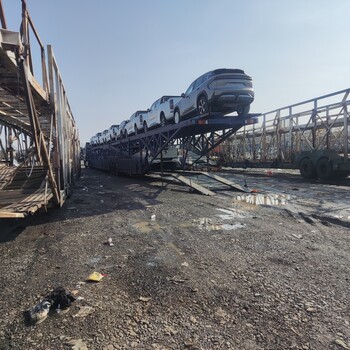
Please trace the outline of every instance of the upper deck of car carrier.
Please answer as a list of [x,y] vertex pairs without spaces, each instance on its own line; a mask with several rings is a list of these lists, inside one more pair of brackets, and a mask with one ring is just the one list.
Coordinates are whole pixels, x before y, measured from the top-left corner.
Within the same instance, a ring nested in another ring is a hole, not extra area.
[[175,157],[179,156],[172,153],[168,154],[170,148],[175,148],[182,151],[183,163],[190,149],[195,150],[198,156],[197,160],[205,156],[222,142],[232,135],[243,126],[256,122],[256,117],[260,114],[250,114],[238,116],[224,116],[222,113],[208,114],[196,116],[176,124],[170,124],[125,138],[109,142],[99,145],[93,145],[87,144],[86,149],[86,163],[88,166],[117,173],[138,174],[146,174],[152,169],[154,165],[160,162],[171,164]]

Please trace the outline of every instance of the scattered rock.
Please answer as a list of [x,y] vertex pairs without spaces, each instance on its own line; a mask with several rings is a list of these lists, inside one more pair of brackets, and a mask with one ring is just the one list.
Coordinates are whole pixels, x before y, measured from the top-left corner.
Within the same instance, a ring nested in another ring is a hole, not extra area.
[[343,340],[339,339],[335,339],[334,343],[344,349],[348,349],[346,350],[350,349],[348,346]]
[[193,316],[190,316],[189,321],[190,319],[190,322],[194,323],[198,323],[197,319]]
[[73,315],[74,319],[76,317],[85,317],[91,314],[91,312],[92,314],[94,310],[95,309],[89,306],[84,306],[82,307],[81,307],[77,314]]
[[178,333],[178,331],[174,329],[174,328],[170,326],[166,326],[164,329],[165,336],[166,335],[174,335]]
[[220,308],[219,307],[215,313],[216,316],[221,317],[227,317],[228,314],[222,309]]
[[312,307],[310,307],[305,310],[310,313],[314,313],[317,312],[317,309]]
[[186,348],[190,348],[194,346],[194,342],[191,340],[186,340],[184,341],[184,345]]
[[146,297],[140,296],[138,300],[143,302],[147,302],[151,300],[151,297]]
[[81,339],[72,339],[67,342],[67,346],[68,345],[72,346],[72,350],[88,350],[88,348],[85,342]]
[[132,329],[128,331],[128,334],[131,336],[136,337],[137,335],[137,333],[133,330]]

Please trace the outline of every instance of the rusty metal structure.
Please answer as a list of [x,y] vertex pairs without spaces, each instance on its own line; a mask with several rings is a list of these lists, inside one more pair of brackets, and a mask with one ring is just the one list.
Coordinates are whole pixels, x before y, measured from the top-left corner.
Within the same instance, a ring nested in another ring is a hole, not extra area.
[[[257,124],[247,125],[241,129],[222,145],[221,151],[225,158],[225,162],[238,165],[246,163],[265,166],[273,164],[285,167],[300,168],[303,177],[314,177],[318,169],[320,179],[321,178],[330,176],[331,169],[344,171],[346,175],[350,170],[350,161],[349,157],[350,143],[349,135],[350,129],[350,88],[336,92],[294,104],[262,114]],[[323,157],[322,164],[317,170],[317,164]]]
[[[53,51],[51,46],[47,46],[47,53],[28,11],[26,1],[22,0],[22,20],[19,32],[8,30],[4,9],[0,0],[0,19],[1,23],[0,36],[0,218],[22,218],[50,205],[62,206],[65,200],[71,192],[75,179],[80,173],[80,148],[78,132],[68,99]],[[34,62],[32,50],[34,46],[31,41],[35,39],[40,52],[39,72],[34,75],[34,68],[38,62]]]

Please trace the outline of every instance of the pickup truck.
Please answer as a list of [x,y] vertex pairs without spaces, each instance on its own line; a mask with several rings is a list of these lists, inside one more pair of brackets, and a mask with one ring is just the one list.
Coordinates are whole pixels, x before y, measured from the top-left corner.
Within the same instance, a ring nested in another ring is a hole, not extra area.
[[156,100],[147,111],[147,114],[144,115],[143,128],[145,132],[150,128],[161,126],[164,126],[169,123],[174,117],[174,107],[177,102],[181,100],[181,96],[172,96],[166,95],[168,96],[163,96]]
[[129,120],[124,129],[124,137],[126,137],[134,134],[138,134],[139,131],[142,131],[143,127],[143,115],[147,113],[147,111],[145,111],[139,110],[132,114],[132,115]]

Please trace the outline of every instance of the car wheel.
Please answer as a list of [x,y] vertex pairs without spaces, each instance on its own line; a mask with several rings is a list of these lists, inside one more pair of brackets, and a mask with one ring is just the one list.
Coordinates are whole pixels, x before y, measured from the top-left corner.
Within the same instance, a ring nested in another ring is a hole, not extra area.
[[177,124],[181,121],[180,113],[179,110],[176,110],[174,114],[174,123]]
[[167,123],[166,119],[164,114],[162,113],[160,117],[160,122],[161,126],[165,126]]
[[148,131],[148,127],[146,122],[144,122],[143,127],[144,132],[146,133]]
[[314,178],[316,174],[315,168],[313,163],[311,159],[309,158],[303,158],[300,163],[299,165],[299,169],[302,176],[303,177],[309,179]]
[[201,95],[198,100],[197,107],[198,113],[201,115],[205,114],[209,112],[208,100],[206,96],[205,95]]
[[138,133],[138,129],[136,125],[134,125],[134,132],[136,136]]
[[323,158],[319,159],[316,165],[316,169],[317,177],[321,179],[322,180],[327,180],[331,179],[334,175],[331,161],[326,158],[327,157],[321,157]]
[[239,106],[237,110],[237,112],[238,116],[245,115],[249,113],[250,109],[250,105],[245,105],[247,106]]

